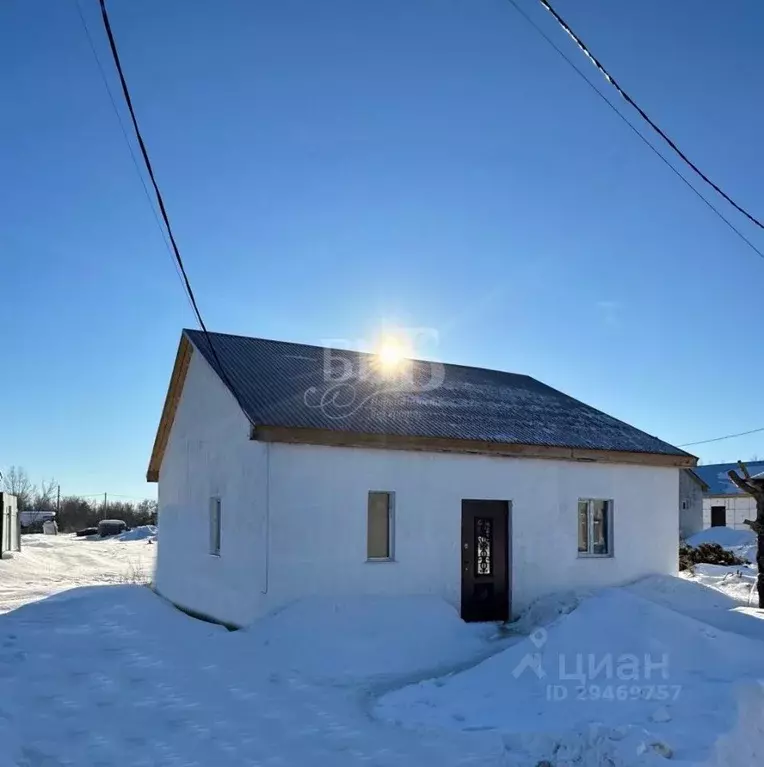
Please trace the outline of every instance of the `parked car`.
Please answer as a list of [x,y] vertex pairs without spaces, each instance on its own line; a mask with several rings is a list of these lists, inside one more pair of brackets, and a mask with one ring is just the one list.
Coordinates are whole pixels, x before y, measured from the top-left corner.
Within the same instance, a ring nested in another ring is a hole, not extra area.
[[106,537],[120,534],[126,531],[128,527],[124,520],[106,519],[100,521],[98,524],[98,534],[102,537]]
[[97,527],[89,527],[76,531],[75,534],[78,537],[85,537],[98,534],[99,531]]

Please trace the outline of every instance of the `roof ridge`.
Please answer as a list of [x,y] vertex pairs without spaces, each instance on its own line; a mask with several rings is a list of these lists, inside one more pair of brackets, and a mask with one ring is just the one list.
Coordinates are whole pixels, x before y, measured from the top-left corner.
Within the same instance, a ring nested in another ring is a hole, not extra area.
[[[209,331],[209,336],[220,336],[292,346],[306,347],[310,349],[321,350],[329,349],[333,351],[344,352],[374,357],[376,353],[352,349],[299,342],[239,334]],[[425,359],[410,357],[409,361],[427,364],[436,363],[449,367],[480,371],[527,378],[550,388],[554,388],[527,374],[478,366],[440,360],[436,359]],[[198,334],[204,336],[203,330],[184,328],[182,332]]]

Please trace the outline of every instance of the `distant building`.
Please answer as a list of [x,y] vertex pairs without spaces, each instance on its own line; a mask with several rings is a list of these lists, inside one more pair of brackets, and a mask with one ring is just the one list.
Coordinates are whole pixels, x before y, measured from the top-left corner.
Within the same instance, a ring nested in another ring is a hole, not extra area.
[[22,529],[37,525],[42,526],[43,523],[54,520],[56,516],[56,511],[27,510],[19,511],[19,523]]
[[679,475],[679,535],[681,540],[688,538],[704,529],[704,516],[703,512],[704,504],[703,494],[709,490],[708,484],[698,475],[697,470],[685,469]]
[[[750,530],[744,523],[744,519],[754,519],[756,515],[756,504],[754,498],[743,493],[729,480],[728,471],[740,469],[737,463],[728,463],[699,466],[693,470],[708,486],[708,490],[704,492],[703,505],[703,529],[718,526],[727,526],[736,529]],[[746,464],[750,473],[754,475],[764,473],[764,461],[753,461]]]
[[0,492],[0,557],[4,552],[16,551],[20,551],[20,530],[18,516],[17,500],[16,496],[8,493]]

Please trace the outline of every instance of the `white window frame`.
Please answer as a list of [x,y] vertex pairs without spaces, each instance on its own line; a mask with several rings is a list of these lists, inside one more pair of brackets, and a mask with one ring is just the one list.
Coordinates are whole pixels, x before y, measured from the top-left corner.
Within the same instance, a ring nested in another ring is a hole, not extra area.
[[388,557],[370,557],[368,549],[368,537],[367,540],[366,563],[386,563],[395,561],[395,492],[387,490],[370,490],[367,495],[366,522],[368,535],[368,523],[369,517],[370,501],[372,494],[386,494],[388,497]]
[[209,551],[210,555],[219,557],[221,554],[222,530],[222,504],[220,496],[212,496],[209,502]]
[[[593,558],[597,559],[606,558],[612,558],[614,555],[614,503],[612,499],[602,498],[579,498],[576,507],[576,528],[577,554],[579,558]],[[607,526],[607,552],[603,553],[597,553],[593,551],[593,504],[596,502],[603,502],[607,504],[606,510]],[[587,546],[587,551],[582,551],[578,550],[579,533],[579,504],[587,503],[587,533],[588,537]]]

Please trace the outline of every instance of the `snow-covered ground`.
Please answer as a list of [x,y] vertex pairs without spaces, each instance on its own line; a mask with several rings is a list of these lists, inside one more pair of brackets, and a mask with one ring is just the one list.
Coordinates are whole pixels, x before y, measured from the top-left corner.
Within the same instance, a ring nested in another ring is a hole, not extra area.
[[[306,599],[236,632],[188,618],[145,587],[130,585],[77,589],[38,601],[44,589],[50,593],[78,583],[125,582],[137,568],[150,572],[156,546],[145,541],[85,541],[37,536],[19,557],[0,563],[4,604],[33,601],[0,617],[0,767],[42,765],[138,767],[142,765],[317,767],[367,764],[376,767],[466,766],[505,767],[644,767],[667,766],[746,767],[764,763],[764,648],[764,616],[706,566],[692,578],[650,577],[627,587],[588,594],[557,595],[539,602],[517,623],[507,628],[462,623],[453,607],[433,598]],[[46,586],[29,586],[36,570],[49,579]],[[16,595],[5,576],[15,570]]]
[[[122,583],[135,583],[148,582],[153,577],[156,545],[146,543],[147,539],[131,541],[112,539],[77,538],[72,535],[51,536],[34,534],[22,536],[21,552],[6,554],[0,563],[0,614],[19,606],[77,586]],[[129,536],[136,531],[130,531],[124,535]]]
[[[517,766],[548,760],[551,764],[630,765],[658,763],[671,754],[674,763],[701,764],[713,757],[717,739],[737,726],[737,690],[764,676],[764,615],[739,608],[730,598],[682,579],[655,577],[622,589],[607,589],[583,600],[575,610],[547,627],[539,627],[530,637],[472,668],[443,679],[430,680],[388,693],[377,702],[374,715],[403,727],[502,731]],[[760,712],[764,718],[764,691],[758,689]],[[764,759],[764,737],[759,752]]]
[[[258,765],[314,767],[461,765],[503,765],[504,750],[499,738],[466,733],[415,733],[369,719],[373,691],[403,677],[410,680],[442,671],[441,661],[471,663],[502,647],[495,628],[463,626],[455,612],[437,600],[366,600],[366,607],[352,601],[332,606],[322,601],[297,605],[247,631],[233,632],[186,617],[143,586],[78,589],[20,608],[0,618],[0,764],[77,765],[224,767]],[[444,656],[439,651],[439,633],[446,633]],[[349,657],[351,687],[341,657]],[[372,617],[375,637],[363,621]],[[331,648],[323,643],[332,636]]]
[[686,542],[693,547],[706,543],[715,543],[732,552],[749,564],[730,566],[703,564],[696,565],[691,572],[682,572],[682,577],[723,592],[741,605],[758,605],[758,592],[756,586],[758,571],[756,566],[757,538],[751,530],[738,530],[721,526],[706,529],[689,538]]

